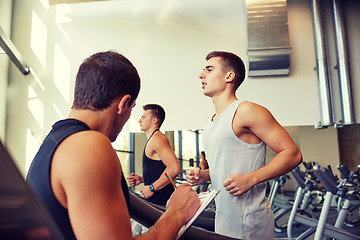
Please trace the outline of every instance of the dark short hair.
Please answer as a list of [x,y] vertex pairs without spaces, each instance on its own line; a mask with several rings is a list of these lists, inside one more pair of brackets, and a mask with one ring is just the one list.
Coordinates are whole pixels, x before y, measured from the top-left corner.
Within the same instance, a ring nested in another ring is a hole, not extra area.
[[153,117],[157,118],[159,123],[159,127],[161,126],[165,119],[165,112],[163,108],[160,105],[156,104],[146,104],[148,105],[144,105],[143,108],[146,112],[146,110],[151,110],[151,115],[152,113]]
[[74,100],[72,108],[77,109],[81,109],[102,110],[108,108],[113,102],[117,98],[123,95],[129,94],[131,97],[130,105],[135,101],[140,90],[140,78],[135,67],[133,65],[126,57],[114,51],[108,51],[106,52],[99,52],[89,57],[80,65],[76,78],[74,97]]
[[236,72],[235,73],[234,86],[234,90],[238,90],[236,89],[241,85],[245,78],[245,67],[243,62],[241,58],[233,53],[221,51],[213,51],[207,55],[205,59],[208,60],[214,57],[220,57],[221,59],[220,64],[221,62],[223,72],[232,71]]

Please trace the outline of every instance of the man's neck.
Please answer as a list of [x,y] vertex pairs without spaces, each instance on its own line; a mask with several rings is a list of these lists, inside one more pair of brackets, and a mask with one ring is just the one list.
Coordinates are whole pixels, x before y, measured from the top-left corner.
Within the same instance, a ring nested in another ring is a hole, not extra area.
[[114,119],[111,114],[110,116],[107,110],[98,111],[83,109],[72,109],[68,117],[69,118],[77,119],[78,120],[83,122],[89,126],[91,130],[99,131],[107,136],[109,136],[112,124],[112,123]]
[[150,137],[156,129],[159,129],[159,127],[155,126],[153,126],[148,129],[149,130],[144,131],[145,134],[148,140]]
[[215,109],[216,117],[221,115],[229,105],[231,105],[234,101],[238,100],[235,95],[236,94],[226,95],[225,94],[223,95],[215,96],[211,97]]

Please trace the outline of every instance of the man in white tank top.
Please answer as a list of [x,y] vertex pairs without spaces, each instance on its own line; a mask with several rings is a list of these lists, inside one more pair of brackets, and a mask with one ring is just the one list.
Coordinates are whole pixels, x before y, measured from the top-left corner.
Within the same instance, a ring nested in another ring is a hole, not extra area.
[[[197,185],[204,181],[211,181],[213,189],[219,189],[220,193],[216,198],[215,232],[232,237],[244,239],[274,239],[274,220],[270,205],[265,195],[265,181],[269,180],[287,173],[303,162],[301,152],[283,127],[278,123],[267,109],[254,103],[238,100],[235,92],[245,78],[245,68],[241,59],[234,54],[226,52],[212,52],[206,57],[207,63],[200,76],[204,95],[212,98],[216,113],[209,118],[204,128],[203,137],[203,143],[208,159],[209,169],[205,170],[195,169],[187,171],[187,180],[192,185]],[[266,145],[278,154],[265,166]]]

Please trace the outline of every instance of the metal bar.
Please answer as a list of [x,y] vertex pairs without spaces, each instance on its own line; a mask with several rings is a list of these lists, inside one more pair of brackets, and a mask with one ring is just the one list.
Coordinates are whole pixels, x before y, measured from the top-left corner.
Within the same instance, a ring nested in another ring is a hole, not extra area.
[[199,158],[200,153],[199,146],[199,130],[196,130],[195,133],[195,140],[196,156],[196,166],[199,167],[200,161],[200,156]]
[[336,45],[336,49],[338,65],[338,70],[340,86],[341,107],[342,111],[342,124],[345,125],[355,124],[354,109],[351,88],[351,82],[349,62],[348,50],[346,34],[345,29],[345,25],[344,14],[341,3],[337,0],[333,0],[332,5],[334,25]]
[[344,224],[346,218],[351,204],[349,199],[345,199],[344,203],[340,210],[334,226],[340,228],[342,228]]
[[291,47],[289,46],[284,46],[280,47],[272,47],[256,48],[249,48],[248,51],[258,51],[267,50],[271,50],[286,49],[291,49]]
[[130,133],[130,150],[129,154],[130,152],[129,161],[129,167],[130,169],[129,168],[130,173],[134,173],[135,171],[135,158],[134,154],[135,150],[135,133]]
[[319,0],[312,0],[311,2],[313,22],[313,27],[315,44],[317,63],[318,83],[319,87],[320,107],[321,122],[319,124],[318,128],[329,126],[334,124],[334,120],[331,89],[331,84],[329,78],[328,62],[326,49],[325,32],[322,18],[320,2]]
[[333,195],[330,191],[326,192],[325,199],[321,212],[317,225],[316,231],[315,233],[314,240],[321,240],[324,233],[325,225],[326,225],[326,221],[331,204],[332,199],[333,197]]
[[30,74],[30,69],[23,60],[21,55],[12,42],[7,36],[1,27],[0,28],[0,46],[5,52],[20,71],[25,75],[27,75],[29,72]]
[[133,151],[129,151],[123,150],[115,149],[116,152],[126,153],[133,154],[134,152]]
[[180,160],[180,164],[182,171],[183,169],[183,163],[182,158],[183,160],[182,145],[182,130],[178,130],[178,140],[179,148],[178,159]]
[[292,228],[293,222],[295,218],[299,204],[303,197],[304,191],[301,187],[298,187],[297,192],[296,190],[296,195],[295,200],[293,204],[292,210],[289,217],[287,228],[287,235],[289,240],[292,239]]
[[[353,240],[360,239],[360,236],[357,236],[343,229],[337,228],[329,224],[326,224],[324,230],[323,236],[325,237],[329,237],[333,239],[346,240]],[[295,220],[297,222],[310,227],[311,230],[313,233],[313,229],[317,227],[318,223],[318,220],[301,215],[296,215]],[[301,234],[297,239],[308,239],[306,238],[300,238]]]

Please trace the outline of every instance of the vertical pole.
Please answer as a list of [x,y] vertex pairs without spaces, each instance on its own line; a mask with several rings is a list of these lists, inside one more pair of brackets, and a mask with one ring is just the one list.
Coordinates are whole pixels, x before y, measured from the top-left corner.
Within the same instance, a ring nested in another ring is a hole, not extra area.
[[195,145],[196,149],[196,167],[199,167],[200,161],[199,154],[200,156],[199,145],[199,130],[195,130],[195,141],[196,147]]
[[[183,155],[182,151],[183,153],[182,146],[182,130],[178,130],[178,137],[179,151],[178,156],[180,165],[182,170],[183,170]],[[182,176],[181,174],[181,178],[183,178]]]

